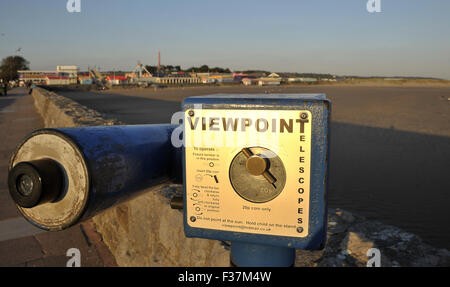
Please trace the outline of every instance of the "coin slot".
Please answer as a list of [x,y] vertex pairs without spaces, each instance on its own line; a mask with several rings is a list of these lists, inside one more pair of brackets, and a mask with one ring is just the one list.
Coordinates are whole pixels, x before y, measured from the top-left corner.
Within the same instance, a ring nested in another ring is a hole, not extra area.
[[243,148],[234,158],[231,164],[229,173],[232,186],[238,195],[248,201],[256,203],[262,203],[270,201],[277,197],[283,190],[286,180],[286,174],[284,166],[280,158],[275,153],[268,149],[260,147],[253,147],[249,148]]

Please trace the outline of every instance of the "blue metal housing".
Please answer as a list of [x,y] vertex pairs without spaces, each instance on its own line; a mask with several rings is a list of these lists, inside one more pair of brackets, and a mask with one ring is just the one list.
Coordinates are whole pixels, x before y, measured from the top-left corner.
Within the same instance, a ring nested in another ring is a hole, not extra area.
[[[216,95],[186,98],[182,104],[182,111],[194,109],[194,105],[202,105],[202,109],[239,109],[262,110],[309,110],[312,115],[312,134],[310,203],[309,234],[305,238],[295,237],[264,235],[197,228],[190,227],[187,222],[187,208],[184,209],[184,230],[187,237],[205,238],[226,241],[232,241],[236,248],[247,249],[251,248],[262,249],[252,245],[265,245],[299,249],[314,250],[323,249],[326,241],[327,225],[327,198],[329,141],[330,101],[322,94],[266,94],[258,95]],[[186,207],[186,173],[185,150],[183,150],[184,203]],[[291,257],[292,252],[285,250],[287,256],[282,256],[280,260],[285,260]],[[238,254],[239,250],[232,250],[232,254]],[[280,254],[273,250],[275,254]],[[251,245],[244,244],[251,243]]]
[[170,183],[171,175],[175,165],[175,150],[171,144],[170,137],[175,125],[132,125],[130,126],[106,126],[54,129],[71,139],[78,147],[84,156],[86,161],[90,182],[89,198],[81,220],[85,220],[110,207],[126,201],[139,195],[148,188],[165,183]]

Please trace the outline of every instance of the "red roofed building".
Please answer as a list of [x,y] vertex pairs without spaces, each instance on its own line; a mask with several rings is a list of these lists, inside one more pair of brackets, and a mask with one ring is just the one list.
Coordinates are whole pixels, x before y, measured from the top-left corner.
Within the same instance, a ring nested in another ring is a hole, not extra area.
[[119,76],[107,76],[106,79],[107,82],[112,85],[117,85],[122,84],[126,82],[128,82],[128,78],[125,76],[121,76],[117,75]]

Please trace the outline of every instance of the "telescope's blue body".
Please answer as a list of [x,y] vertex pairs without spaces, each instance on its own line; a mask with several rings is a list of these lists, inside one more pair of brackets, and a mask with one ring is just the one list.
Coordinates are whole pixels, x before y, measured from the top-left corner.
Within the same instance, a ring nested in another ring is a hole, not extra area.
[[171,145],[170,136],[176,125],[135,125],[133,126],[108,126],[56,129],[60,132],[71,138],[85,156],[91,187],[88,203],[82,219],[92,217],[108,207],[118,204],[138,195],[147,188],[170,182],[177,177],[176,173],[181,167],[181,162],[177,162],[176,149]]
[[[33,141],[35,137],[56,136],[74,148],[82,157],[74,157],[71,161],[81,161],[88,182],[86,190],[78,190],[74,192],[87,194],[87,199],[82,208],[78,208],[76,217],[71,217],[70,221],[62,221],[56,225],[53,223],[48,225],[36,222],[31,216],[25,218],[38,227],[48,230],[59,230],[67,228],[80,221],[87,220],[102,211],[112,206],[119,204],[137,196],[149,188],[180,181],[181,175],[181,149],[176,149],[171,145],[170,136],[176,125],[135,125],[133,126],[106,126],[44,129],[33,132],[23,140],[11,158],[9,170],[11,170],[19,150]],[[37,150],[35,153],[38,160],[41,156]],[[69,168],[62,166],[63,170]],[[41,213],[46,211],[41,208]]]

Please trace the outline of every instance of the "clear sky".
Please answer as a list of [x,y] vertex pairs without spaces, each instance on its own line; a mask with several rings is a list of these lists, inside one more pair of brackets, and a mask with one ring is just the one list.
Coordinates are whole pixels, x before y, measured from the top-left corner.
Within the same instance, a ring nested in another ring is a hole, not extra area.
[[248,69],[263,69],[278,72],[286,71],[327,73],[370,76],[374,75],[429,76],[450,79],[450,0],[380,0],[382,13],[369,13],[366,8],[367,0],[300,0],[292,1],[238,0],[81,0],[81,13],[68,13],[66,9],[67,0],[0,0],[0,58],[12,55],[20,47],[20,54],[30,61],[32,69],[55,69],[55,65],[78,65],[83,71],[89,66],[100,66],[102,70],[132,70],[140,59],[145,64],[157,65],[157,51],[161,50],[162,64],[179,64],[184,68],[201,65],[228,67],[233,70]]

